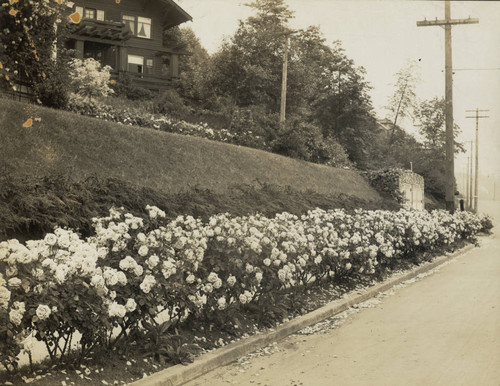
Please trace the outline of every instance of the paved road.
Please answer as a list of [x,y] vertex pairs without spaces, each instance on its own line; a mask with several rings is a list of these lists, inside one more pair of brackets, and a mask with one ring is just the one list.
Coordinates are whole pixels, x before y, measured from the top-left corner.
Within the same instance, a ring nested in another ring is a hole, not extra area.
[[496,237],[482,240],[482,245],[461,256],[432,275],[396,291],[394,295],[384,298],[377,307],[364,309],[350,316],[340,328],[328,330],[324,333],[306,336],[294,335],[278,343],[270,350],[271,354],[257,357],[220,368],[187,384],[189,386],[236,384],[277,386],[308,385],[316,386],[381,385],[437,385],[448,386],[463,385],[478,386],[487,385],[500,386],[500,203],[483,202],[479,209],[496,216]]

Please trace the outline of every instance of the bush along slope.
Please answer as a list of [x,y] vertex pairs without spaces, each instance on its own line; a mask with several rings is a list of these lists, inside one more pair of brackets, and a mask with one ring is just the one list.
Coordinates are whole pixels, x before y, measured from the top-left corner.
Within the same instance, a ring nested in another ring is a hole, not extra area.
[[[235,216],[220,214],[209,217],[206,221],[189,216],[181,216],[167,221],[165,212],[155,206],[147,206],[148,217],[139,217],[122,210],[111,209],[108,216],[93,219],[95,235],[85,239],[69,229],[58,228],[41,239],[21,243],[15,239],[0,243],[0,362],[11,372],[16,370],[18,354],[23,350],[29,352],[33,337],[45,343],[52,361],[65,361],[73,339],[78,343],[77,361],[87,357],[99,349],[111,349],[121,342],[140,347],[145,350],[144,354],[168,359],[172,351],[178,355],[182,348],[172,343],[174,332],[183,325],[217,321],[224,326],[238,324],[238,314],[246,310],[254,310],[262,323],[270,325],[286,316],[286,311],[280,305],[284,295],[305,287],[321,284],[337,284],[349,277],[358,280],[376,277],[396,266],[399,261],[418,262],[422,252],[435,251],[462,240],[475,240],[477,233],[491,229],[491,219],[460,211],[452,215],[445,211],[423,212],[401,210],[397,212],[356,210],[352,215],[343,210],[324,211],[318,208],[300,216],[284,212],[271,217],[261,215]],[[166,322],[159,325],[160,312]]]

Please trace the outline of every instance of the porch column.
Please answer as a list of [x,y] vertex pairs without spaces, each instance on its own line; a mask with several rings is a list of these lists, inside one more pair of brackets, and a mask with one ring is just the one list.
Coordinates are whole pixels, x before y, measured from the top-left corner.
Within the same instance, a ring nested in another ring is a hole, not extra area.
[[128,48],[124,46],[120,46],[118,52],[118,63],[117,69],[119,72],[123,72],[127,71],[128,63]]
[[179,76],[179,56],[176,54],[172,54],[170,58],[171,73],[171,77],[175,78]]
[[82,60],[83,60],[84,56],[84,41],[82,40],[76,40],[75,42],[76,58]]

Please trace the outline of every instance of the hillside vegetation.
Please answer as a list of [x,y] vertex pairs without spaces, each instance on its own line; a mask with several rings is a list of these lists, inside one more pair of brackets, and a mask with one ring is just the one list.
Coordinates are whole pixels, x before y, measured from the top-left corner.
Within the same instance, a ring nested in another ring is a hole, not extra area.
[[[259,150],[133,126],[127,126],[56,110],[0,99],[0,240],[15,238],[22,240],[42,237],[56,226],[70,227],[87,236],[92,233],[92,217],[105,216],[111,206],[122,207],[139,216],[146,215],[146,205],[156,205],[165,211],[169,219],[185,214],[206,219],[213,214],[226,213],[241,216],[259,212],[270,217],[285,211],[299,216],[314,208],[375,209],[398,209],[398,204],[390,198],[383,198],[369,186],[357,171],[334,168],[300,161]],[[32,121],[32,127],[22,127],[29,117]]]
[[[168,193],[177,193],[196,188],[222,192],[235,185],[244,184],[254,186],[265,184],[288,186],[299,191],[311,190],[323,194],[345,194],[369,201],[380,201],[380,197],[356,171],[340,169],[300,161],[258,150],[142,128],[115,124],[70,113],[7,100],[0,100],[0,163],[4,172],[21,176],[43,176],[53,174],[63,174],[78,179],[94,176],[105,178],[114,177],[141,187],[146,187]],[[32,127],[23,127],[23,123],[30,117],[42,119],[33,123]]]

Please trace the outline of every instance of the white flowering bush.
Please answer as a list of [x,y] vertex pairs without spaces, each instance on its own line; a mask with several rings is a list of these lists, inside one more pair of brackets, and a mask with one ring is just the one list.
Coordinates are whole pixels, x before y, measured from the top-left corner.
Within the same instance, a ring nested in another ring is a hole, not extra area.
[[92,58],[87,58],[83,60],[79,59],[74,59],[69,63],[70,69],[70,73],[71,85],[76,94],[80,95],[89,99],[97,97],[106,96],[113,93],[113,90],[109,87],[111,74],[110,73],[112,68],[109,66],[104,66],[98,61]]
[[[50,355],[53,359],[66,355],[75,331],[82,333],[80,342],[81,355],[85,356],[97,345],[110,346],[129,335],[130,331],[155,322],[160,313],[167,316],[172,327],[189,320],[213,318],[255,305],[262,309],[272,306],[277,293],[327,281],[331,283],[347,276],[355,278],[377,275],[400,261],[417,262],[421,253],[448,246],[462,239],[473,240],[478,232],[489,229],[491,222],[487,217],[464,212],[450,213],[443,211],[425,212],[402,210],[397,212],[356,210],[352,215],[343,210],[313,210],[299,217],[284,212],[271,218],[260,215],[238,217],[222,214],[213,216],[206,222],[187,216],[181,216],[172,221],[165,220],[165,212],[154,206],[147,206],[148,218],[141,218],[117,209],[112,209],[107,217],[93,219],[95,235],[84,240],[72,231],[58,228],[42,240],[30,241],[24,245],[15,240],[0,243],[0,359],[7,368],[15,366],[17,356],[23,347],[21,342],[29,333],[46,343]],[[113,336],[112,331],[117,328],[121,332]]]
[[[33,333],[37,339],[45,342],[49,354],[52,359],[63,356],[67,353],[74,332],[78,331],[82,334],[81,343],[83,352],[87,352],[101,340],[99,334],[108,330],[108,321],[102,311],[105,307],[100,292],[89,285],[96,270],[98,259],[106,257],[106,251],[87,241],[81,240],[79,236],[71,231],[57,228],[54,233],[47,234],[43,240],[31,241],[22,246],[16,239],[0,243],[0,293],[2,297],[2,311],[6,310],[7,314],[0,313],[5,318],[0,325],[5,327],[0,333],[6,340],[0,340],[0,359],[7,368],[9,363],[15,367],[16,361],[12,354],[21,350],[21,342],[27,334]],[[6,303],[8,308],[3,308]]]
[[119,108],[111,106],[100,100],[96,99],[90,100],[82,95],[75,94],[71,94],[67,105],[67,109],[76,113],[93,117],[126,125],[132,125],[151,128],[163,131],[184,135],[194,136],[216,141],[235,144],[252,147],[264,150],[271,150],[270,144],[261,136],[256,135],[250,130],[246,131],[234,132],[224,129],[212,129],[206,122],[192,123],[165,115],[159,114],[153,114],[125,107]]

